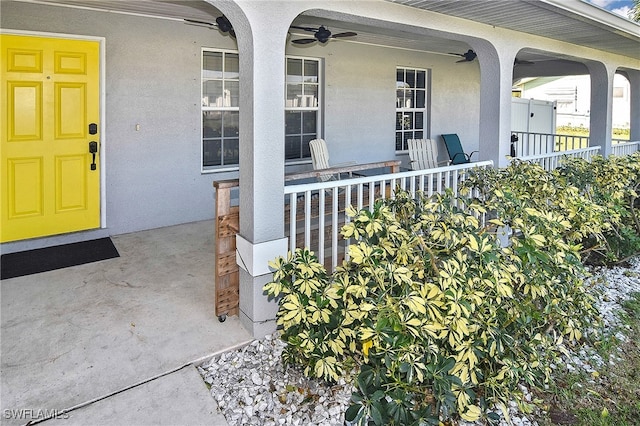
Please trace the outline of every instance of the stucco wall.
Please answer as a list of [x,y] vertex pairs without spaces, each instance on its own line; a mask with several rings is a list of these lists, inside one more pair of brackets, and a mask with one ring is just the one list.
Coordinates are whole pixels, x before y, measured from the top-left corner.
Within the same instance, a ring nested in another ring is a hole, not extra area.
[[[215,31],[178,22],[111,13],[22,3],[2,2],[2,28],[105,37],[106,88],[105,105],[106,127],[102,140],[105,150],[107,228],[111,235],[212,218],[214,198],[213,181],[235,177],[232,173],[202,174],[200,166],[200,59],[202,47],[236,49],[235,41]],[[468,152],[478,148],[479,92],[479,68],[477,63],[456,63],[457,57],[402,50],[335,40],[324,46],[287,46],[287,54],[323,58],[325,71],[324,102],[324,135],[329,145],[332,163],[353,160],[361,162],[395,159],[395,66],[432,69],[431,137],[438,139],[441,133],[458,133]],[[446,152],[441,144],[441,159],[446,158]]]
[[[440,142],[440,154],[442,159],[448,158],[439,134],[448,133],[458,133],[467,151],[477,150],[477,141],[479,113],[479,67],[477,63],[455,63],[459,58],[451,56],[395,49],[337,40],[322,46],[299,48],[294,46],[288,47],[287,54],[323,58],[325,67],[325,96],[324,101],[325,137],[330,150],[331,162],[342,162],[354,160],[361,162],[395,159],[395,110],[396,88],[395,78],[397,66],[431,69],[431,109],[431,137]],[[396,157],[405,161],[407,155]]]

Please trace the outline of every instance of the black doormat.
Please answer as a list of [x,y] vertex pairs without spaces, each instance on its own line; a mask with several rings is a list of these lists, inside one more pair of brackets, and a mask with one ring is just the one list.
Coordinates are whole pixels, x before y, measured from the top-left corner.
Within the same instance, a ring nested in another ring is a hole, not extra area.
[[6,279],[48,271],[119,257],[118,252],[110,238],[106,237],[99,239],[68,244],[1,255],[0,279]]

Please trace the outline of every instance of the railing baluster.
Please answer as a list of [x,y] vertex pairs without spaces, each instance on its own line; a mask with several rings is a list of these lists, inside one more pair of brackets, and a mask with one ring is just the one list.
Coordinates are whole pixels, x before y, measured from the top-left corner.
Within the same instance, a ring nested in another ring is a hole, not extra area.
[[311,249],[311,217],[312,219],[311,212],[311,190],[305,191],[305,212],[304,225],[305,229],[304,236],[305,234],[304,241],[305,247]]
[[319,201],[318,224],[318,248],[317,255],[319,259],[324,259],[325,255],[324,245],[325,241],[324,235],[325,227],[325,191],[320,189],[319,194]]
[[290,193],[290,197],[289,226],[289,250],[294,251],[297,244],[296,240],[297,232],[297,222],[296,224],[297,216],[297,200],[298,192]]

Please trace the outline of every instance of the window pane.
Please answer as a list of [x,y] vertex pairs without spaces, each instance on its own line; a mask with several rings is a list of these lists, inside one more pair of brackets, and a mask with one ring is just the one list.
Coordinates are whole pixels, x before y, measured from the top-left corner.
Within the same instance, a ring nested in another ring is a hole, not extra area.
[[301,149],[301,135],[296,135],[294,136],[286,136],[285,141],[285,159],[298,159],[302,157],[300,157]]
[[203,166],[217,166],[221,165],[221,160],[222,144],[221,139],[217,139],[213,140],[203,140]]
[[317,99],[318,91],[318,86],[309,84],[310,85],[304,85],[304,94],[301,100],[301,107],[317,107],[318,105]]
[[423,129],[424,127],[424,113],[422,112],[416,112],[415,115],[414,128],[417,129]]
[[227,53],[225,56],[224,79],[239,79],[239,55],[235,54]]
[[224,148],[223,157],[223,164],[228,165],[239,164],[239,139],[235,138],[231,139],[224,139],[223,144]]
[[239,81],[225,81],[224,102],[224,106],[239,107]]
[[203,52],[203,78],[222,78],[222,52]]
[[313,134],[309,135],[303,135],[302,152],[302,157],[300,158],[307,158],[311,156],[310,151],[309,142],[312,140],[317,138],[317,134]]
[[404,83],[405,79],[404,74],[404,70],[402,69],[398,69],[396,79],[397,83]]
[[303,88],[302,84],[293,85],[288,83],[287,88],[286,107],[300,107],[300,100],[302,96],[303,92]]
[[317,122],[316,118],[317,114],[315,111],[308,111],[302,113],[302,133],[315,133],[317,130]]
[[287,83],[302,83],[302,59],[287,59]]
[[223,114],[223,137],[227,138],[232,137],[238,137],[239,133],[238,125],[239,113],[236,111],[224,111]]
[[415,107],[418,108],[425,108],[425,104],[426,92],[423,90],[417,90],[416,93]]
[[396,113],[396,130],[402,130],[402,125],[403,121],[402,116],[403,115],[401,112],[397,112],[399,113]]
[[414,132],[414,138],[417,139],[422,139],[423,137],[423,132],[421,131],[418,131]]
[[412,70],[406,70],[406,82],[410,87],[414,88],[416,87],[415,83],[415,72]]
[[419,88],[426,88],[426,72],[424,71],[417,71],[417,78],[416,87]]
[[318,63],[319,62],[315,61],[308,60],[304,62],[304,70],[305,82],[316,83],[318,82]]
[[409,130],[414,128],[413,123],[413,114],[411,113],[404,113],[402,119],[402,129],[405,130]]
[[302,133],[301,120],[301,113],[297,111],[288,112],[285,113],[285,134],[288,135],[298,134],[298,135]]
[[203,114],[203,136],[208,138],[213,137],[220,137],[222,134],[222,116],[220,112],[212,111],[204,111]]
[[216,80],[211,80],[203,82],[203,87],[202,106],[223,106],[223,82]]

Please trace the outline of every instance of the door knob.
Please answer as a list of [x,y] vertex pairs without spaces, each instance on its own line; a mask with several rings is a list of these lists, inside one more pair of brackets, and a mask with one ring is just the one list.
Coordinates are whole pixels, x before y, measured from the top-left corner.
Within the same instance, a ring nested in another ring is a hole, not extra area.
[[92,164],[90,165],[90,169],[92,170],[96,170],[96,165],[95,160],[96,154],[98,150],[98,145],[96,141],[92,141],[90,142],[89,143],[89,151],[92,155]]

